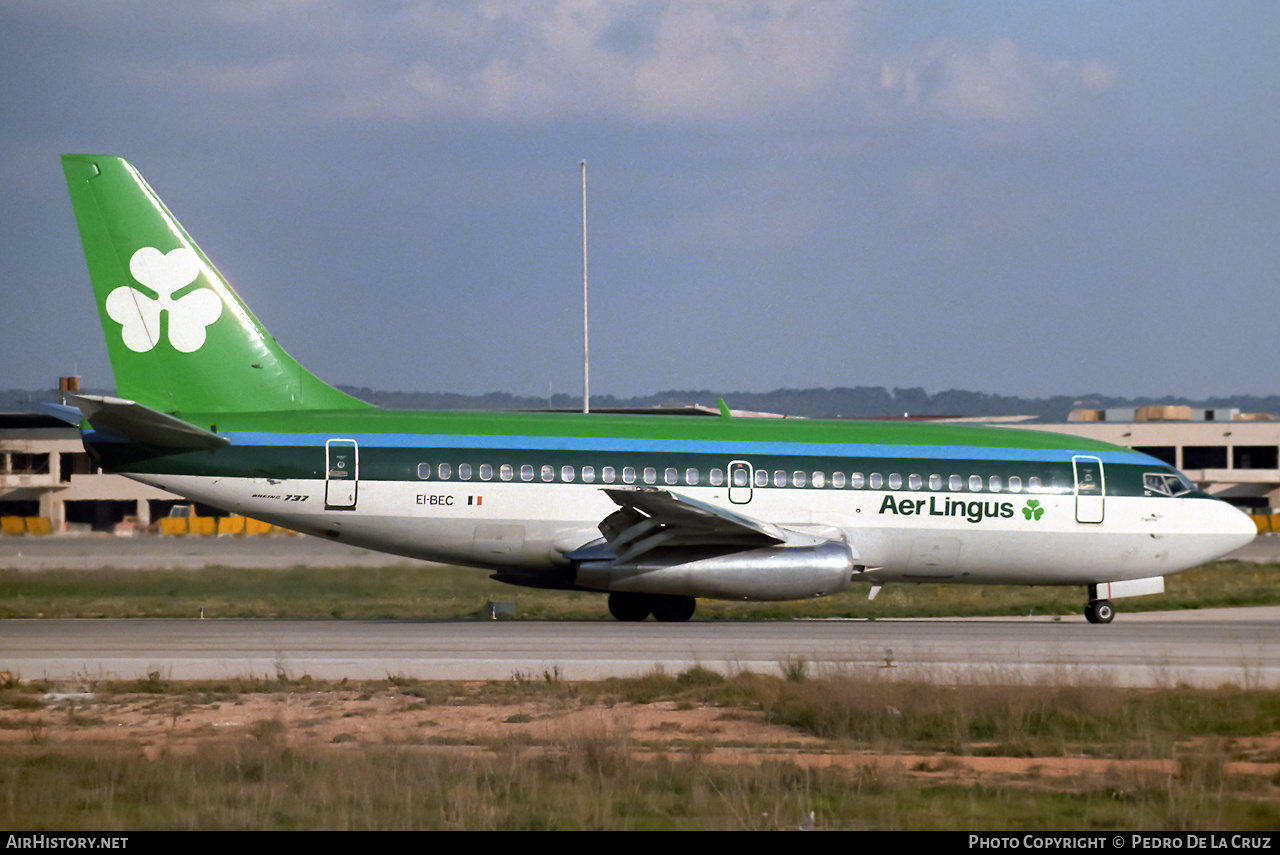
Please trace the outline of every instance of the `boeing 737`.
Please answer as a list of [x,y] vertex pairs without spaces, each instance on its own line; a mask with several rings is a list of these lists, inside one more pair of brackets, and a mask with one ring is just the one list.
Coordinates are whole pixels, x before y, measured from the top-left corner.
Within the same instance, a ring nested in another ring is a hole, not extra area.
[[619,620],[688,621],[699,599],[788,600],[834,595],[861,579],[874,595],[887,582],[1082,586],[1087,590],[1086,618],[1096,624],[1113,620],[1113,598],[1162,591],[1164,576],[1213,560],[1250,542],[1257,532],[1248,516],[1200,490],[1167,464],[1126,448],[1060,434],[986,427],[874,421],[787,420],[732,417],[722,401],[720,418],[606,414],[405,412],[378,409],[327,385],[297,363],[269,335],[132,165],[118,156],[65,155],[63,166],[119,397],[77,395],[84,445],[98,466],[199,502],[346,544],[485,570],[511,585],[606,593],[610,612]]

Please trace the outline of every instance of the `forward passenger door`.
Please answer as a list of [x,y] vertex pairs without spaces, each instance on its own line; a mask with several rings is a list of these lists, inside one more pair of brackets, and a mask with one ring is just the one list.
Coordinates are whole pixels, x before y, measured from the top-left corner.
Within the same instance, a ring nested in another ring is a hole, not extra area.
[[1104,521],[1105,485],[1102,461],[1098,458],[1087,456],[1074,456],[1072,460],[1076,487],[1076,519],[1078,523],[1098,524]]

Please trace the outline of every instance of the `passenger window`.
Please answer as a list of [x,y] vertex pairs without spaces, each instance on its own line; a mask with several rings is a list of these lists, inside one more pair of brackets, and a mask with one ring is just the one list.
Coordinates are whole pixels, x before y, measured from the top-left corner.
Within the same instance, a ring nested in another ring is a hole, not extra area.
[[858,472],[853,472],[850,477],[850,486],[855,489],[862,489],[865,483],[863,474]]
[[792,487],[804,487],[806,483],[806,474],[802,471],[793,471],[792,478]]
[[1010,476],[1008,480],[1008,487],[1009,491],[1016,494],[1022,492],[1022,484],[1020,476]]
[[822,489],[825,485],[825,473],[818,471],[812,472],[812,487]]
[[490,481],[493,476],[493,467],[489,464],[482,464],[479,468],[479,476],[482,481]]
[[779,470],[775,470],[774,475],[774,485],[777,487],[785,487],[787,482],[787,477],[785,471]]
[[718,468],[712,468],[709,473],[709,483],[713,486],[720,486],[723,482],[723,476],[722,471]]
[[440,463],[437,469],[438,476],[440,480],[447,480],[451,477],[452,471],[451,465],[447,463]]
[[429,463],[419,463],[417,469],[417,474],[420,479],[430,479],[430,471],[431,467]]
[[532,481],[534,475],[533,466],[529,464],[525,464],[521,466],[520,474],[522,481]]
[[561,469],[561,480],[566,483],[572,483],[575,478],[575,468],[571,465],[563,465]]
[[1042,492],[1043,488],[1041,480],[1038,476],[1030,476],[1028,479],[1028,492]]
[[656,469],[652,467],[646,467],[643,471],[644,484],[653,484],[656,480]]
[[544,482],[550,482],[554,480],[554,467],[548,464],[542,466],[540,471],[541,475],[541,480]]
[[923,480],[921,476],[913,473],[908,476],[908,484],[910,490],[920,490],[923,485]]
[[458,465],[458,476],[460,480],[470,480],[472,475],[472,468],[470,464],[464,463]]
[[611,484],[615,482],[616,478],[616,472],[614,467],[610,466],[605,466],[602,470],[602,481],[607,484]]
[[595,471],[593,466],[583,466],[581,472],[581,476],[584,483],[593,483],[595,480]]
[[1002,481],[1001,477],[997,475],[992,475],[988,480],[988,484],[990,492],[1000,492],[1002,488]]
[[748,485],[748,477],[747,470],[742,468],[738,468],[732,471],[733,482],[732,486],[739,487],[744,487]]
[[983,485],[982,477],[979,475],[971,475],[968,482],[969,491],[974,492],[981,492]]
[[667,468],[664,472],[664,480],[667,485],[674,485],[678,483],[678,471],[674,468]]
[[636,473],[634,467],[624,467],[622,475],[624,483],[631,484],[635,482],[636,478]]
[[762,469],[757,469],[755,472],[755,485],[759,487],[764,487],[768,485],[769,481],[769,475],[767,471]]
[[836,472],[832,474],[831,482],[834,489],[844,489],[846,482],[846,477],[844,472]]
[[871,489],[880,489],[883,483],[883,479],[881,473],[872,473],[869,478],[869,485]]
[[948,485],[949,490],[953,492],[957,492],[961,490],[963,486],[963,478],[957,474],[953,474],[949,476]]
[[513,467],[509,464],[502,464],[500,467],[500,477],[502,481],[511,481],[513,477]]
[[902,478],[900,474],[896,473],[891,473],[888,478],[888,482],[890,489],[896,490],[901,488],[902,484]]
[[938,474],[930,474],[928,484],[930,490],[937,491],[942,488],[942,477]]
[[687,485],[695,485],[699,484],[700,476],[699,470],[695,468],[687,468],[685,475]]

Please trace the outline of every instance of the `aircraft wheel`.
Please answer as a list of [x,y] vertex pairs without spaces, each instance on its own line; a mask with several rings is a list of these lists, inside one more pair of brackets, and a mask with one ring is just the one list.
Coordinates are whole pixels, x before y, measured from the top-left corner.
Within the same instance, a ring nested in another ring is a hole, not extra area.
[[692,618],[696,609],[696,601],[694,597],[686,596],[654,596],[652,606],[652,613],[656,620],[662,622],[685,622]]
[[1098,624],[1109,624],[1113,620],[1115,615],[1114,608],[1110,601],[1105,599],[1101,600],[1092,601],[1086,605],[1084,612],[1087,620],[1091,623]]
[[647,595],[623,592],[614,592],[609,595],[608,606],[610,613],[616,620],[624,622],[637,622],[645,620],[651,612],[651,604],[650,599]]

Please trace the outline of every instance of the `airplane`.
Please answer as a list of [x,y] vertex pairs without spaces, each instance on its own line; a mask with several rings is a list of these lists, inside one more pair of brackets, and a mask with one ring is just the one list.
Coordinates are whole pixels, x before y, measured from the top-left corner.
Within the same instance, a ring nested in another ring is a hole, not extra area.
[[686,621],[695,614],[696,599],[795,600],[837,594],[856,581],[870,582],[872,599],[886,582],[1082,586],[1087,590],[1086,619],[1101,625],[1114,619],[1113,599],[1163,591],[1165,576],[1220,557],[1252,541],[1257,529],[1245,514],[1197,488],[1172,466],[1127,448],[1061,434],[969,425],[737,417],[721,401],[719,418],[599,414],[414,412],[381,410],[329,386],[296,362],[270,336],[130,162],[113,155],[63,155],[62,162],[119,397],[77,395],[83,444],[98,466],[186,498],[332,541],[483,570],[511,585],[605,593],[610,613],[619,621]]

